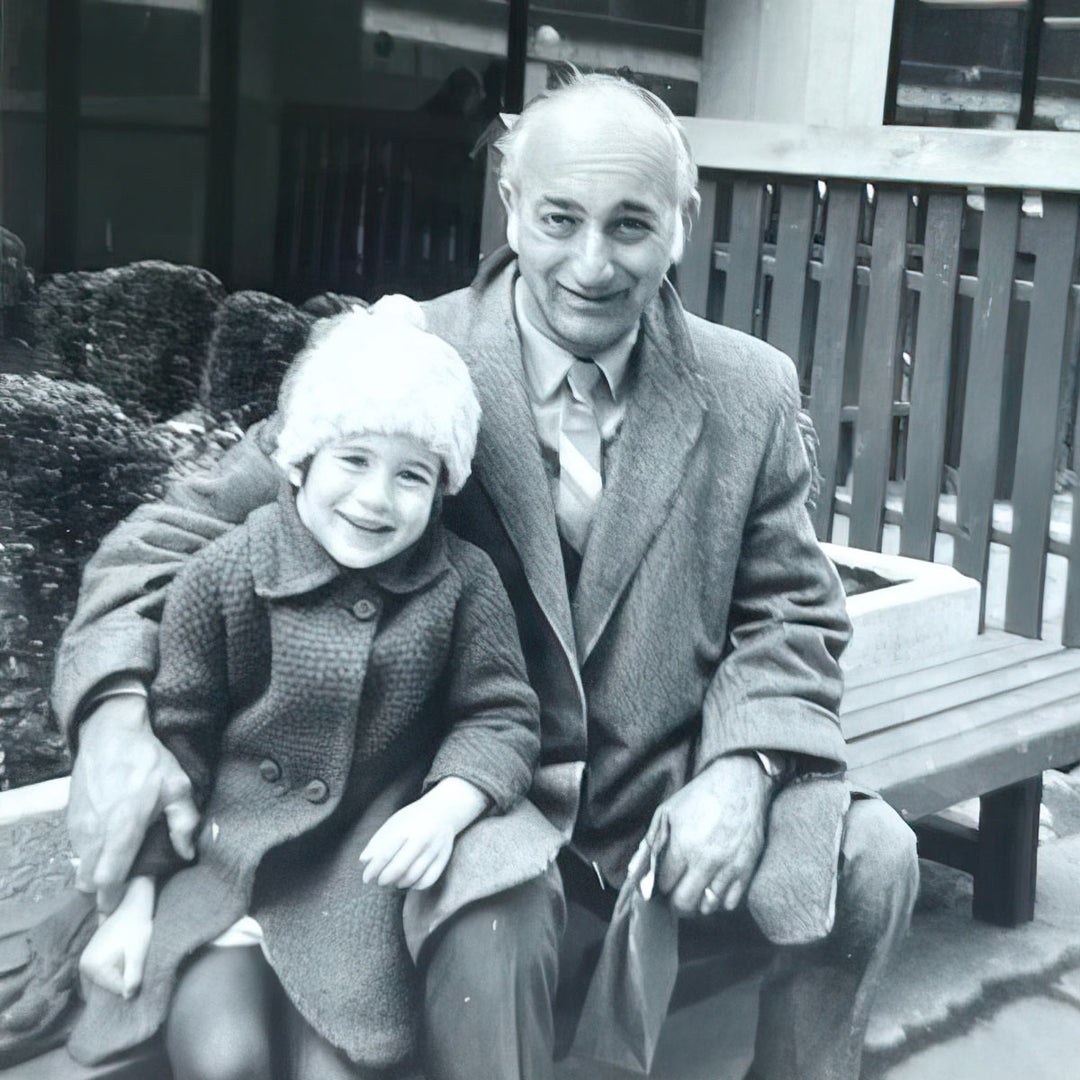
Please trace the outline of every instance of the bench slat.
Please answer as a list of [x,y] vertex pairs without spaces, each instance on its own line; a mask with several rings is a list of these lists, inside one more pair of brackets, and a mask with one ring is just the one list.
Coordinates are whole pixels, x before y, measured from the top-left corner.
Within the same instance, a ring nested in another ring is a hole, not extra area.
[[964,800],[1033,777],[1045,769],[1070,764],[1080,759],[1080,696],[1075,695],[1020,715],[1007,717],[979,731],[976,738],[967,731],[929,747],[919,746],[885,760],[875,761],[850,770],[852,780],[878,790],[909,820],[916,820]]
[[[980,729],[991,727],[1012,717],[1019,722],[1025,717],[1056,706],[1077,693],[1077,674],[1075,668],[1037,682],[1012,688],[990,697],[912,719],[848,742],[848,764],[856,769],[915,749],[932,759],[938,744],[957,736],[970,739],[973,746],[978,743]],[[1080,711],[1073,720],[1080,733]]]
[[713,270],[718,184],[714,178],[702,177],[699,181],[699,191],[701,198],[700,211],[686,242],[684,255],[678,266],[678,285],[681,301],[687,310],[702,317],[708,317],[708,303]]
[[938,716],[949,711],[966,706],[977,707],[982,703],[1006,693],[1062,675],[1080,671],[1080,655],[1074,650],[1056,650],[1039,657],[1024,657],[1009,665],[995,666],[980,674],[953,681],[935,688],[908,694],[865,708],[842,713],[842,723],[846,737],[851,740],[901,725],[909,725],[920,718]]
[[872,670],[857,672],[845,681],[845,692],[841,710],[841,715],[979,674],[997,667],[1045,655],[1060,648],[1057,643],[1040,639],[1026,639],[991,631],[986,631],[969,643],[962,656],[949,657],[938,664],[929,665],[916,671],[886,679],[874,679]]
[[965,196],[958,192],[934,192],[929,195],[923,257],[923,278],[920,293],[911,391],[903,514],[900,533],[900,555],[933,559],[939,493],[941,486],[948,410],[953,323],[959,265],[960,231]]
[[750,333],[754,331],[754,317],[760,265],[759,253],[763,227],[764,189],[761,180],[738,179],[733,183],[731,213],[731,229],[724,289],[722,321],[728,326]]
[[809,408],[819,439],[818,463],[823,483],[813,513],[815,530],[819,539],[827,540],[831,530],[838,455],[845,360],[854,284],[855,249],[863,189],[860,185],[837,183],[829,185],[824,246],[821,260],[823,269],[817,311]]
[[1005,613],[1005,630],[1031,637],[1038,636],[1041,623],[1046,566],[1046,553],[1055,480],[1055,460],[1058,438],[1058,404],[1062,391],[1068,293],[1076,248],[1077,204],[1075,196],[1047,194],[1043,198],[1043,218],[1038,222],[1036,259],[1027,333],[1013,489],[1013,518]]
[[911,197],[903,187],[878,187],[873,232],[873,247],[871,257],[871,277],[861,360],[852,483],[852,509],[848,541],[853,546],[870,550],[880,550],[893,425],[892,415],[895,363],[898,351],[908,211]]
[[1006,335],[1014,270],[1021,193],[1014,191],[991,190],[986,192],[979,253],[977,294],[973,300],[967,382],[964,402],[957,507],[958,533],[954,539],[954,568],[985,583],[999,445],[1001,408],[1005,367]]
[[804,306],[814,207],[814,186],[808,182],[781,184],[776,251],[770,296],[767,332],[767,341],[799,363]]

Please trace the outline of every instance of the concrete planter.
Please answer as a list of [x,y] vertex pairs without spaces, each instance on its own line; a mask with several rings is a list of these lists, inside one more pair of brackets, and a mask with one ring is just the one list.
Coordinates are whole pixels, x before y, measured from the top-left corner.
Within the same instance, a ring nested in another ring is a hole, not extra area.
[[968,654],[979,637],[980,582],[964,576],[947,565],[825,543],[822,547],[844,577],[873,582],[873,587],[848,597],[848,609],[854,628],[851,642],[841,661],[848,687],[903,674]]

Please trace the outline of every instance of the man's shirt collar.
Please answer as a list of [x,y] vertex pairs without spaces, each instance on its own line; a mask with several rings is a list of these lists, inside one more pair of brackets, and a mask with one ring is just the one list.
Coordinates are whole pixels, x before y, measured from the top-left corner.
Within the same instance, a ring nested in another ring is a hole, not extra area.
[[[557,393],[576,357],[550,339],[529,320],[522,300],[524,287],[519,277],[514,287],[514,304],[521,341],[524,368],[531,395],[536,402],[548,401]],[[587,358],[593,360],[604,375],[614,401],[621,405],[620,395],[624,389],[629,359],[638,337],[640,326],[635,326],[630,332],[610,347]]]

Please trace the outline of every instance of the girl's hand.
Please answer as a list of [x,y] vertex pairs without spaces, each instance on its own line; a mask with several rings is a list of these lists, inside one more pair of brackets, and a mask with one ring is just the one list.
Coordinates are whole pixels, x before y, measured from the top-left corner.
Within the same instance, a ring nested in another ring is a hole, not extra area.
[[104,919],[82,953],[79,968],[82,977],[110,992],[126,999],[133,997],[141,986],[151,936],[154,899],[154,881],[147,877],[138,877],[129,882],[124,896],[116,910]]
[[381,887],[428,889],[437,882],[448,863],[457,834],[483,813],[489,803],[488,796],[469,782],[457,777],[447,777],[423,796],[395,813],[380,827],[360,855],[360,862],[365,864],[363,879],[365,883],[374,881]]

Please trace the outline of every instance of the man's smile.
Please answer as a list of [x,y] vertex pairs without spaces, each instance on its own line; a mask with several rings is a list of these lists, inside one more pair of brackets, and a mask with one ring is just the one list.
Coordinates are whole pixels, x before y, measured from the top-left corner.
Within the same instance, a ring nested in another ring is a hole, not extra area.
[[628,291],[626,289],[594,295],[574,289],[566,285],[558,284],[558,289],[564,293],[571,304],[576,304],[583,307],[596,306],[604,306],[613,304],[624,299]]

